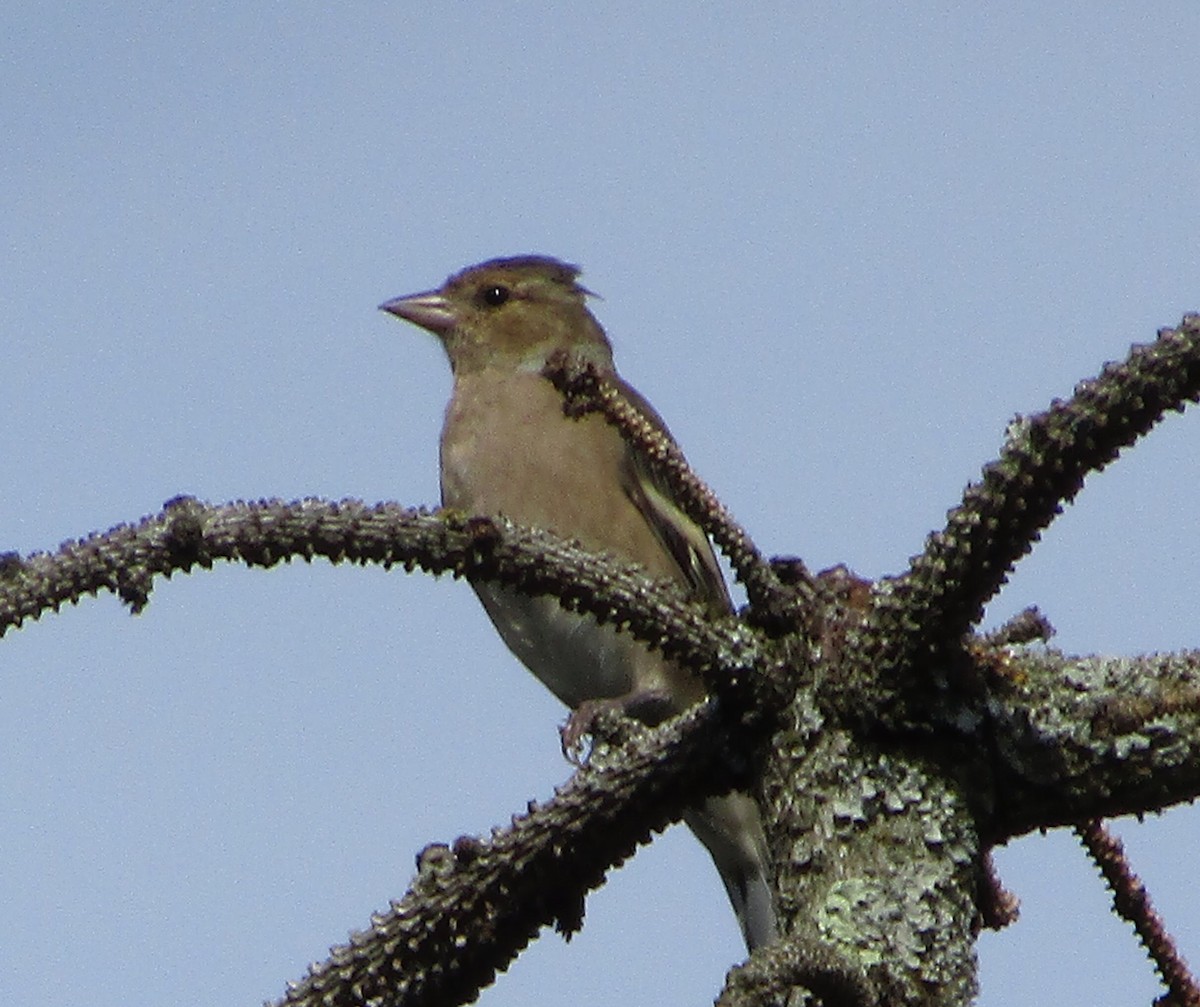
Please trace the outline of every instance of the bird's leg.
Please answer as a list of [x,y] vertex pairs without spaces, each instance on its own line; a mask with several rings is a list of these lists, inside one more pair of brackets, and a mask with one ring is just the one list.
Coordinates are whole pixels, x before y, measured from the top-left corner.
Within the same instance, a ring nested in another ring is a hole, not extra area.
[[582,754],[584,737],[593,734],[598,720],[609,712],[631,717],[648,726],[656,726],[673,713],[675,706],[670,695],[665,690],[652,689],[639,691],[632,691],[619,696],[585,700],[571,712],[566,722],[560,729],[560,733],[563,755],[574,765],[581,765],[585,761]]

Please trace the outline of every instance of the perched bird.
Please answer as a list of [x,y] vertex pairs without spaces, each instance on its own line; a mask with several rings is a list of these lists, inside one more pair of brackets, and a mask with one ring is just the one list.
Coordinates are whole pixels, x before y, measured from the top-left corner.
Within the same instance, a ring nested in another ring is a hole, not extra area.
[[[652,577],[671,579],[716,613],[729,613],[732,603],[706,535],[671,501],[669,493],[615,429],[597,414],[574,420],[564,415],[562,396],[541,373],[550,355],[563,350],[611,377],[625,396],[666,434],[666,427],[650,405],[615,374],[610,342],[584,302],[588,292],[577,283],[578,268],[545,256],[494,259],[460,271],[436,290],[386,301],[381,309],[433,332],[445,347],[455,379],[440,441],[442,504],[474,515],[501,515],[521,525],[545,529],[597,551],[640,564]],[[573,709],[594,700],[619,699],[630,713],[652,723],[683,710],[703,698],[703,686],[693,675],[626,634],[565,609],[552,597],[531,598],[493,583],[472,584],[507,647],[561,700]],[[748,794],[736,792],[709,799],[684,818],[710,852],[725,885],[750,951],[775,937],[766,843],[757,806]]]

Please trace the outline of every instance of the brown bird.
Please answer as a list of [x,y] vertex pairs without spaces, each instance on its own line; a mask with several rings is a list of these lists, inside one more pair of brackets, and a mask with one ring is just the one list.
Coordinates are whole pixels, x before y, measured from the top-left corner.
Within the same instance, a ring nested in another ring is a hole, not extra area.
[[[588,292],[577,283],[579,269],[549,257],[524,256],[490,261],[459,271],[436,290],[390,300],[380,308],[433,332],[445,347],[455,381],[441,437],[442,504],[471,514],[501,515],[521,525],[546,529],[591,549],[640,564],[651,577],[673,580],[716,614],[731,612],[731,601],[707,537],[672,500],[669,491],[603,417],[567,418],[560,394],[541,373],[551,355],[561,350],[596,366],[656,426],[670,436],[655,410],[615,373],[610,342],[584,302]],[[703,686],[695,676],[629,636],[565,609],[552,597],[531,598],[495,584],[479,582],[472,585],[508,648],[573,711],[589,701],[619,699],[627,711],[652,724],[703,699]],[[725,885],[750,951],[774,938],[776,927],[769,885],[769,859],[758,809],[750,795],[737,792],[709,799],[686,814],[685,821],[710,852]]]

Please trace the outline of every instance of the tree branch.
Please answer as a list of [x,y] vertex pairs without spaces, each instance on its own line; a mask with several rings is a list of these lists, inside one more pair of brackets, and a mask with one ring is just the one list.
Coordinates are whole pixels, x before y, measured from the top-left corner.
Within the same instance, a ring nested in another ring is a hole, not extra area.
[[992,667],[986,703],[994,796],[981,824],[990,842],[1001,842],[1035,829],[1072,824],[1082,820],[1159,810],[1200,796],[1200,651],[1135,658],[1090,657],[1071,658],[1056,651],[1035,649],[1006,656]]
[[55,554],[37,553],[23,558],[9,552],[0,557],[0,635],[30,619],[105,590],[115,593],[138,614],[148,603],[155,579],[221,560],[268,568],[296,557],[404,566],[438,574],[497,580],[532,595],[554,595],[567,607],[615,625],[697,671],[715,691],[765,687],[746,671],[768,663],[756,635],[732,617],[721,621],[684,598],[671,583],[650,580],[639,567],[590,552],[550,533],[522,528],[500,519],[475,518],[449,511],[432,512],[389,504],[368,506],[357,500],[236,503],[212,506],[184,496],[168,502],[160,514],[63,544]]
[[1101,822],[1093,820],[1077,826],[1075,831],[1113,892],[1115,911],[1132,924],[1169,993],[1171,1007],[1200,1007],[1200,989],[1153,905],[1143,885],[1130,868],[1122,843],[1107,830]]
[[1017,560],[1028,552],[1041,533],[1079,491],[1087,474],[1102,470],[1117,454],[1151,429],[1166,414],[1200,398],[1200,315],[1186,315],[1177,329],[1162,329],[1154,343],[1133,347],[1124,363],[1106,365],[1099,377],[1079,383],[1071,400],[1052,403],[1048,411],[1010,423],[1001,457],[984,467],[982,480],[967,487],[962,503],[950,513],[946,528],[930,536],[923,551],[901,577],[878,583],[874,631],[882,657],[897,667],[906,661],[924,667],[922,657],[953,646],[982,616],[984,604],[998,592]]
[[733,785],[728,739],[724,737],[716,705],[711,700],[651,731],[621,717],[625,740],[615,747],[599,746],[592,764],[581,770],[544,805],[533,804],[508,827],[481,839],[462,837],[453,844],[428,847],[420,856],[418,874],[409,892],[386,912],[373,916],[369,930],[356,934],[303,980],[291,985],[278,1007],[348,1007],[371,1003],[408,1007],[468,1003],[508,965],[543,926],[553,924],[569,938],[582,923],[584,894],[603,883],[604,875],[698,801]]
[[778,635],[802,627],[814,597],[811,577],[799,559],[791,559],[790,580],[785,584],[727,508],[691,468],[678,445],[619,389],[613,379],[598,372],[592,364],[579,362],[562,355],[552,360],[543,373],[564,395],[567,414],[577,416],[599,411],[671,489],[671,496],[727,556],[739,582],[746,588],[750,609],[750,621]]

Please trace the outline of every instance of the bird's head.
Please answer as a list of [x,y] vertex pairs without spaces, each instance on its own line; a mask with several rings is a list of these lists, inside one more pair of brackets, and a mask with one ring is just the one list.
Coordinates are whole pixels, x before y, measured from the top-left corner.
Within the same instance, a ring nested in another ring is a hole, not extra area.
[[579,268],[548,257],[531,255],[490,260],[455,273],[437,290],[392,299],[380,305],[381,309],[424,328],[438,336],[444,346],[456,375],[493,367],[538,371],[555,351],[564,350],[604,367],[611,367],[611,350],[604,332],[584,303],[589,292],[578,283]]

